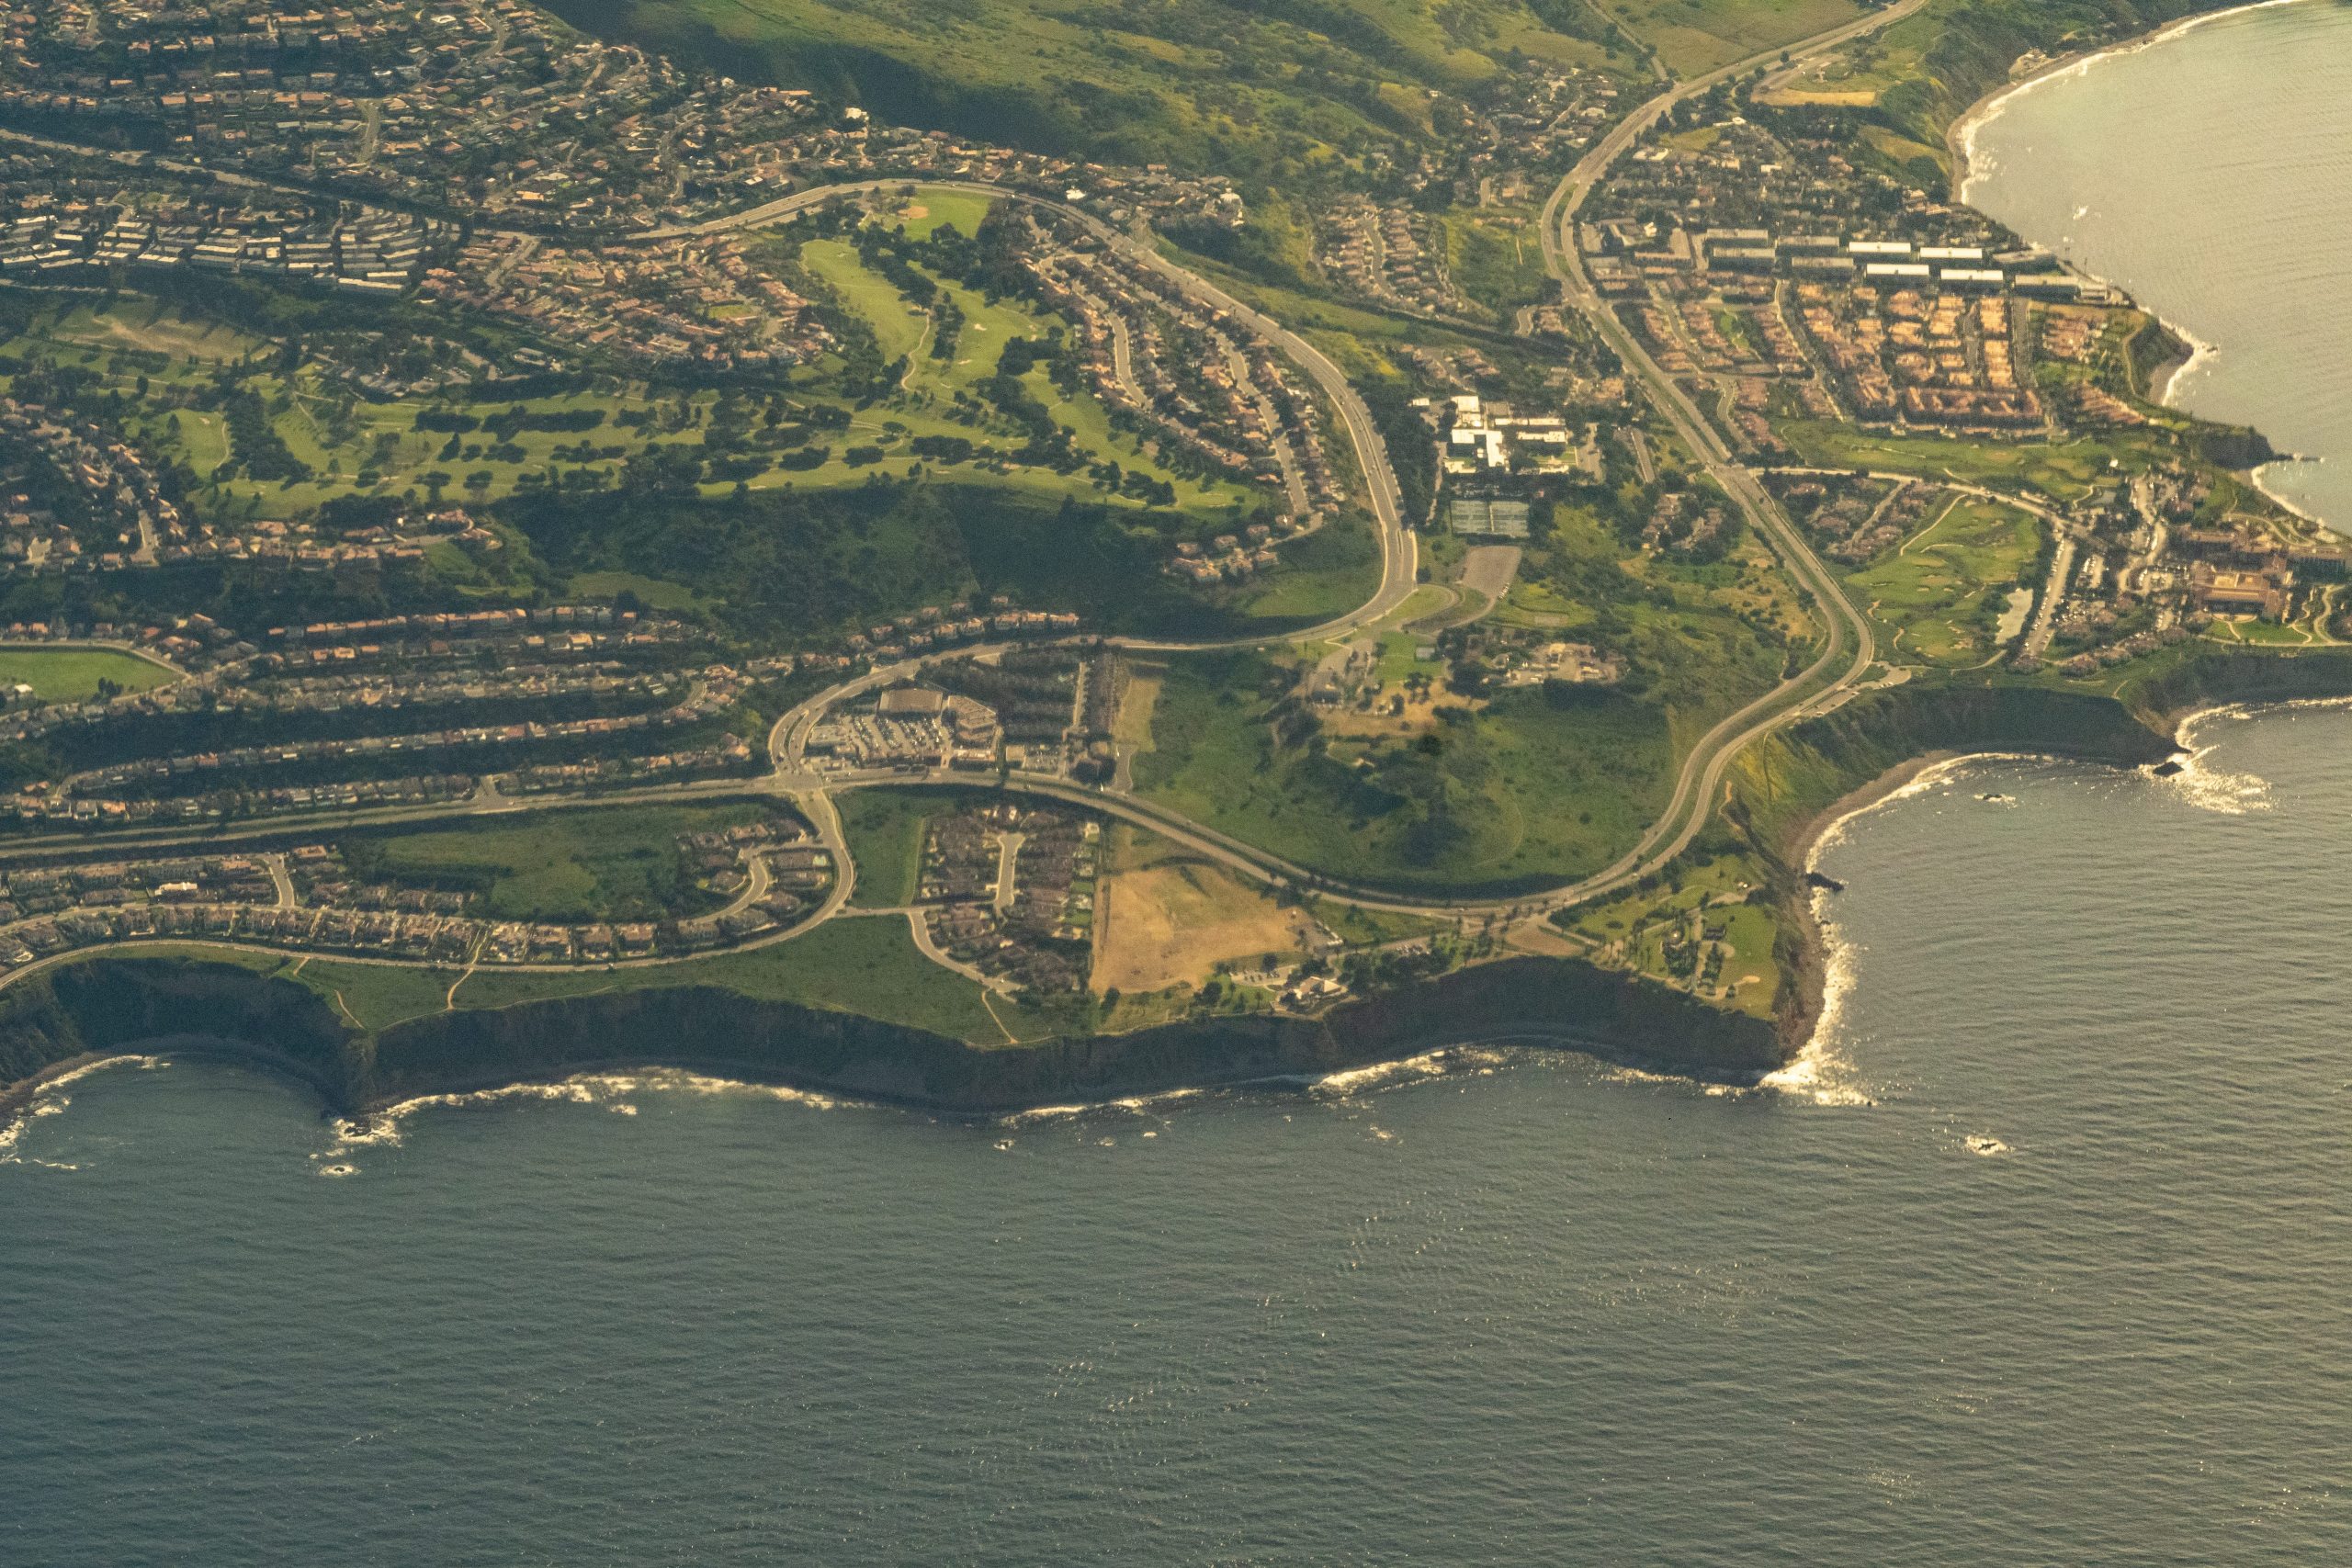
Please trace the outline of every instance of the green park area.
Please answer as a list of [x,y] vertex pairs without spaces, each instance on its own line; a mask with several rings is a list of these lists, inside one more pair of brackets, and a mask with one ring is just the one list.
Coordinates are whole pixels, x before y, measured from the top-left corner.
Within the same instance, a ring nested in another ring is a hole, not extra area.
[[[1000,457],[957,462],[960,479],[968,468],[975,478],[1087,498],[1099,492],[1088,471],[1065,474],[1002,456],[1021,449],[1027,436],[1021,425],[990,405],[1006,345],[1019,340],[1043,344],[1067,324],[1011,296],[990,299],[956,280],[915,269],[936,288],[944,307],[921,308],[861,257],[856,245],[844,237],[810,240],[799,248],[800,265],[869,331],[883,364],[905,363],[904,377],[881,400],[857,409],[825,464],[776,476],[797,484],[851,482],[877,463],[920,456],[936,465],[944,459],[915,446],[925,438],[994,447]],[[1224,479],[1182,475],[1163,465],[1135,434],[1114,430],[1109,411],[1090,393],[1057,387],[1044,360],[1021,368],[1017,384],[1093,463],[1107,460],[1171,488],[1173,504],[1192,512],[1238,515],[1255,501],[1251,491]],[[945,306],[954,311],[953,346],[944,358],[937,352]]]
[[493,919],[538,921],[648,920],[690,916],[724,906],[725,897],[698,886],[693,866],[678,844],[682,836],[764,820],[775,815],[771,807],[749,801],[705,806],[623,806],[540,810],[511,817],[491,817],[448,828],[352,835],[341,846],[356,879],[478,895],[481,912]]
[[1451,710],[1419,736],[1364,744],[1324,735],[1322,724],[1295,694],[1299,670],[1255,654],[1172,659],[1161,671],[1149,749],[1134,764],[1137,791],[1152,801],[1318,872],[1346,880],[1402,887],[1504,892],[1555,885],[1600,867],[1631,845],[1670,792],[1674,756],[1666,710],[1602,690],[1522,688]]
[[2045,527],[2034,515],[2011,506],[1956,497],[1898,549],[1846,580],[1850,597],[1888,630],[1886,651],[1891,660],[1962,668],[1982,664],[1999,653],[1997,632],[2012,588],[2028,585],[2041,548]]
[[151,660],[111,649],[0,646],[0,694],[20,685],[31,687],[32,699],[43,703],[85,701],[107,688],[125,693],[147,690],[179,678],[174,671]]

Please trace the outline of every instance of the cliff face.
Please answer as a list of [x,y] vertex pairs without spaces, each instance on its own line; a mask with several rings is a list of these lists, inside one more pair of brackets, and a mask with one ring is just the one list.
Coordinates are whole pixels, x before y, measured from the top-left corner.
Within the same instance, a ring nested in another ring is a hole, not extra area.
[[953,1111],[998,1111],[1204,1085],[1337,1071],[1451,1044],[1507,1036],[1547,1036],[1615,1056],[1713,1077],[1749,1078],[1780,1065],[1777,1037],[1761,1021],[1723,1015],[1678,993],[1566,961],[1522,958],[1459,972],[1396,993],[1346,1003],[1317,1021],[1242,1017],[1186,1021],[1128,1033],[990,1049],[850,1015],[753,1000],[723,989],[681,988],[583,998],[486,1011],[437,1014],[400,1025],[377,1039],[369,1099],[392,1100],[454,1085],[483,1083],[603,1063],[673,1063]]
[[362,1089],[365,1052],[319,996],[298,984],[267,978],[242,967],[175,959],[114,959],[100,957],[63,965],[20,981],[0,996],[0,1108],[6,1108],[13,1087],[62,1062],[165,1039],[204,1039],[227,1043],[313,1085],[338,1110],[355,1104]]
[[1813,827],[1837,802],[1902,764],[1936,754],[2007,751],[2067,756],[2127,767],[2160,761],[2176,750],[2170,738],[2109,696],[2025,685],[1960,685],[1923,681],[1868,694],[1758,744],[1742,761],[1730,815],[1768,859],[1792,872]]
[[1750,1081],[1782,1060],[1776,1033],[1761,1021],[1723,1014],[1666,988],[1570,961],[1527,957],[1458,972],[1401,992],[1349,1002],[1318,1020],[1206,1019],[1138,1032],[990,1049],[861,1017],[770,1002],[712,987],[651,989],[431,1015],[370,1036],[348,1029],[308,989],[237,967],[178,960],[96,960],[33,978],[0,999],[0,1082],[17,1081],[73,1057],[172,1036],[253,1043],[248,1055],[312,1082],[336,1111],[605,1066],[672,1065],[960,1112],[989,1113],[1201,1085],[1330,1073],[1452,1044],[1502,1038],[1555,1040],[1613,1058],[1721,1080]]

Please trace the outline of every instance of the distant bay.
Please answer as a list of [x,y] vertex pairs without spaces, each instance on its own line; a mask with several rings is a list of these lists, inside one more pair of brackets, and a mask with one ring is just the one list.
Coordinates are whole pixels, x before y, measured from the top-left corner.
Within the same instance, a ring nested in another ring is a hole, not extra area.
[[2035,80],[1991,106],[1972,133],[1967,199],[2024,236],[2132,294],[2200,347],[2166,392],[2168,402],[2205,418],[2258,427],[2279,450],[2314,460],[2270,465],[2260,477],[2279,500],[2352,534],[2352,6],[2336,0],[2295,0],[2221,15]]

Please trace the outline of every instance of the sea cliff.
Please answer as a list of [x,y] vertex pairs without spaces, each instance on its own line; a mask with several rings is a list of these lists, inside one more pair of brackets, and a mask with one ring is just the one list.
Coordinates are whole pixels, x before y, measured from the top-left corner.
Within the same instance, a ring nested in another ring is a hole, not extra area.
[[955,1113],[989,1114],[1193,1087],[1321,1076],[1458,1044],[1504,1039],[1566,1045],[1614,1060],[1721,1081],[1752,1081],[1782,1062],[1781,1043],[1770,1023],[1713,1010],[1669,988],[1566,959],[1519,958],[1475,966],[1397,991],[1345,1002],[1318,1018],[1217,1017],[1130,1032],[989,1048],[844,1012],[761,1000],[713,987],[651,988],[427,1015],[372,1034],[347,1027],[319,995],[297,982],[196,959],[94,959],[29,977],[0,998],[0,1111],[22,1100],[45,1072],[164,1039],[249,1058],[311,1084],[333,1111],[345,1115],[417,1097],[625,1066],[674,1066]]

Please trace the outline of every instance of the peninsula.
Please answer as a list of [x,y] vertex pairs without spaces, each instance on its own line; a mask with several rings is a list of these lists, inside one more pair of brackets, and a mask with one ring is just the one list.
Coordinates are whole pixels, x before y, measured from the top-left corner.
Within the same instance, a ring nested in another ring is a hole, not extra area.
[[1806,846],[1859,793],[1923,758],[1991,749],[2160,764],[2180,714],[2216,701],[2352,693],[2342,542],[2253,482],[2268,444],[2164,405],[2182,344],[2149,312],[1959,201],[1958,130],[1979,101],[2052,62],[2211,8],[2183,0],[1489,0],[1437,13],[1128,6],[1115,32],[1018,0],[896,22],[810,6],[356,4],[327,10],[97,0],[11,20],[0,78],[0,1083],[160,1037],[248,1052],[309,1079],[338,1109],[623,1062],[669,1062],[963,1111],[1331,1070],[1483,1039],[1543,1039],[1703,1077],[1750,1082],[1802,1047],[1821,1005]]

